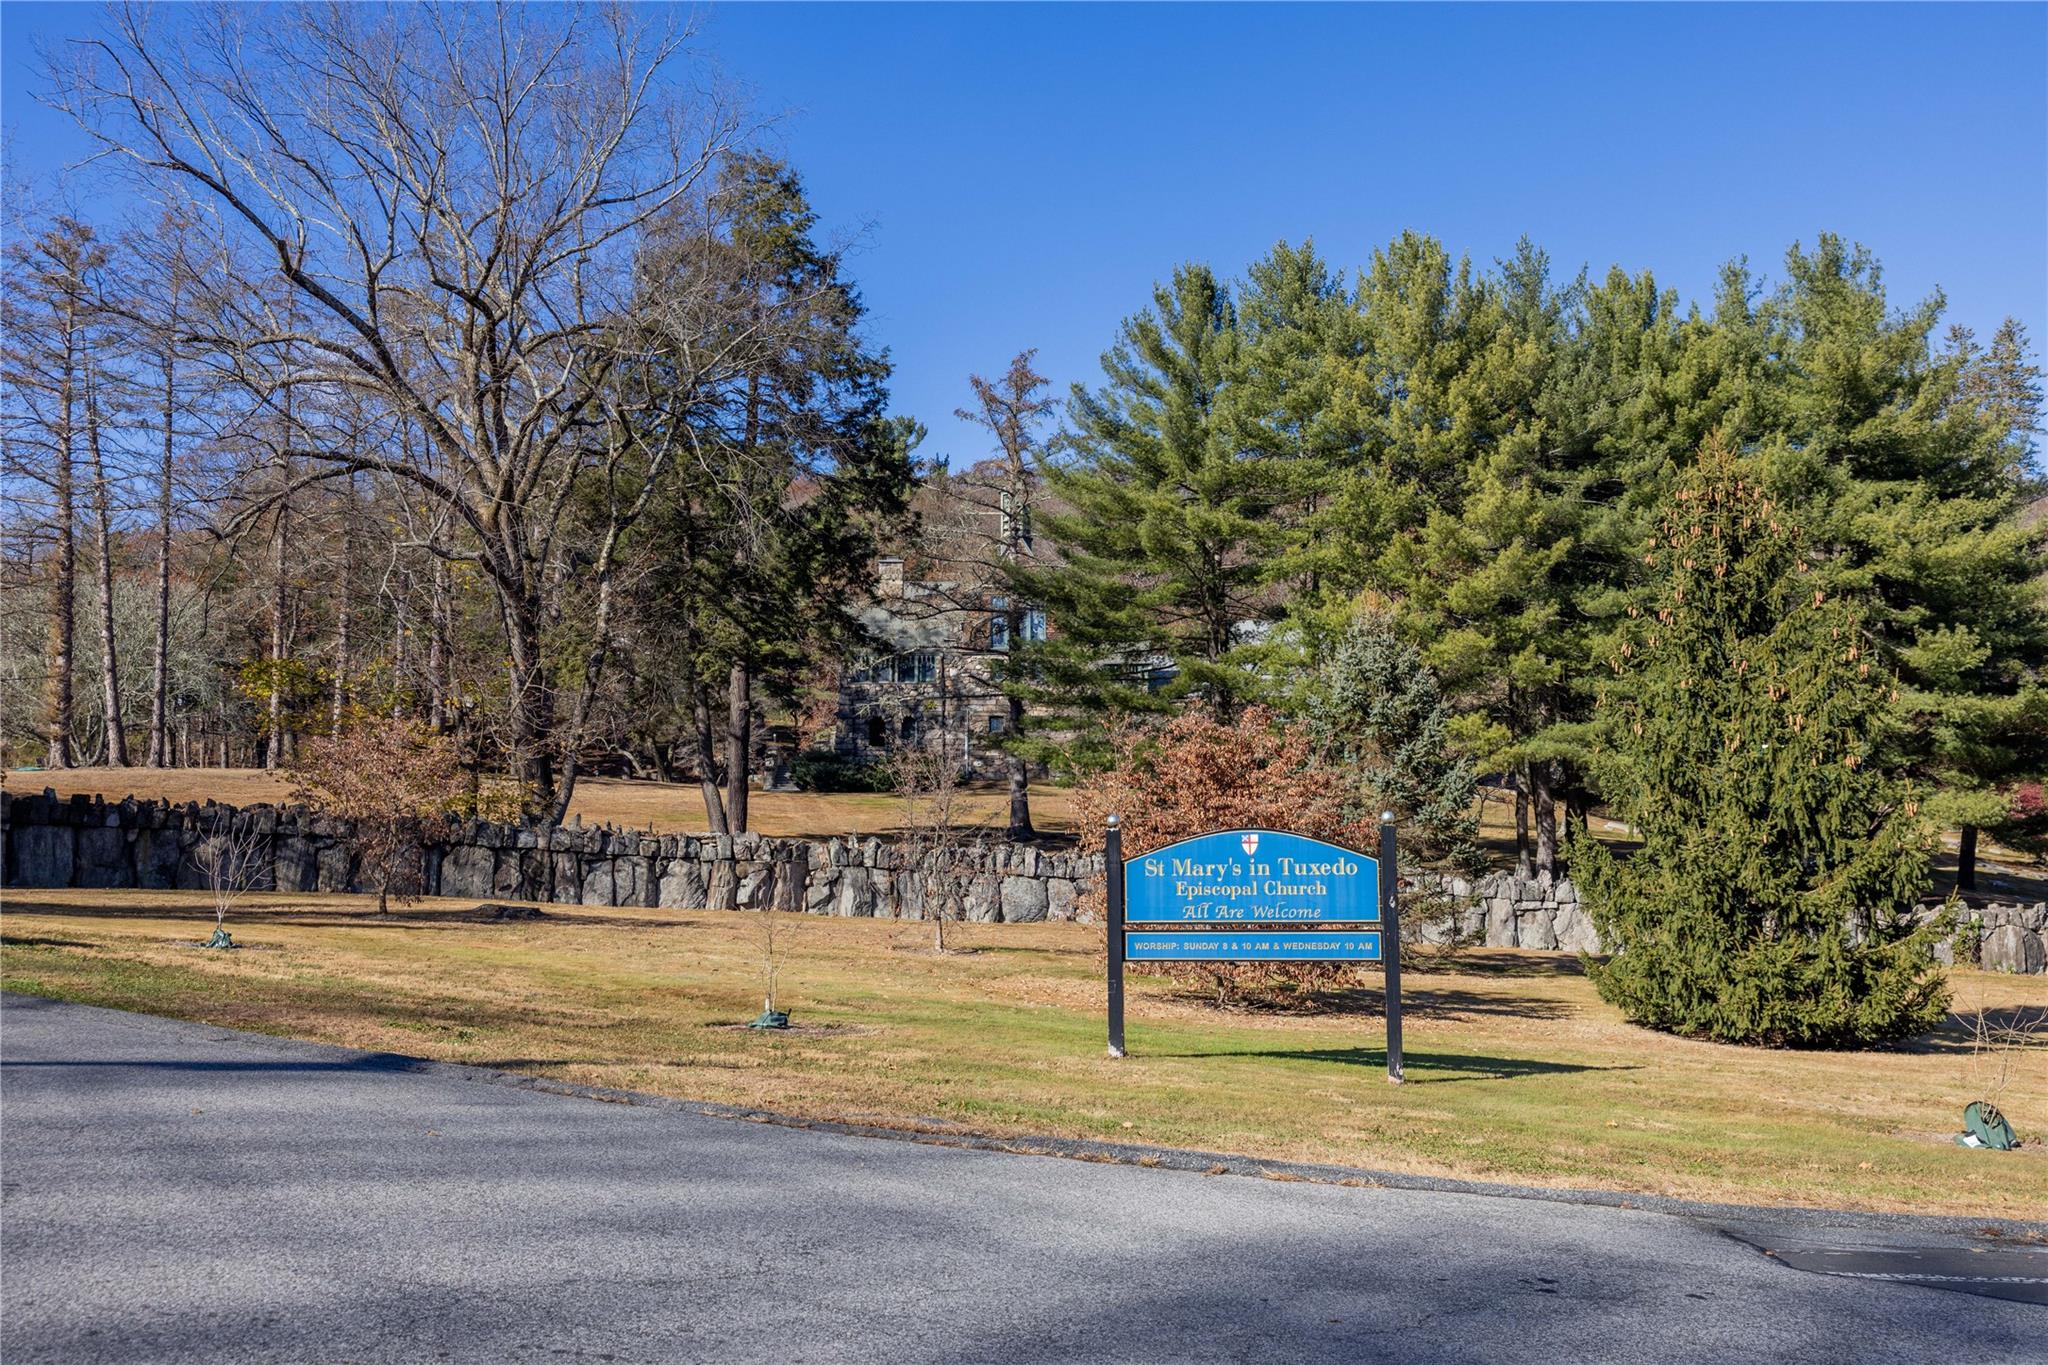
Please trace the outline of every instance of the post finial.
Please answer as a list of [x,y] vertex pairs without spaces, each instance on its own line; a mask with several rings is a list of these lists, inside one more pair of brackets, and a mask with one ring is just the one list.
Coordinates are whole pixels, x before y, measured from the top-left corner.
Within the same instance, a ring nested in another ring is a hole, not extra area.
[[1395,816],[1394,811],[1388,810],[1382,812],[1380,817],[1383,823],[1390,824],[1394,822]]
[[1121,818],[1119,814],[1115,813],[1110,813],[1106,818],[1106,827],[1110,829],[1116,829],[1120,828]]

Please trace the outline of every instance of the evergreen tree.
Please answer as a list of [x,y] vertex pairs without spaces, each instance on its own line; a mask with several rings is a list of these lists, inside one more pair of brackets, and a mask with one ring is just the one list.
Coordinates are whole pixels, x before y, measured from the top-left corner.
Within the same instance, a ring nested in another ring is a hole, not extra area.
[[1159,709],[1183,698],[1200,697],[1224,715],[1266,691],[1271,560],[1289,534],[1273,515],[1290,494],[1286,471],[1275,461],[1240,449],[1218,409],[1240,362],[1240,326],[1229,292],[1206,267],[1186,266],[1155,292],[1155,307],[1124,322],[1117,345],[1103,357],[1107,383],[1092,392],[1077,385],[1069,407],[1073,429],[1062,458],[1045,464],[1045,477],[1061,510],[1043,517],[1044,530],[1064,555],[1051,568],[1015,567],[1012,585],[1024,599],[1044,605],[1054,637],[1019,654],[1016,672],[1033,680],[1034,701],[1081,722],[1076,737],[1057,756],[1084,763],[1100,756],[1099,732],[1084,722],[1113,713]]
[[[1403,867],[1422,867],[1447,875],[1476,875],[1482,865],[1477,845],[1476,776],[1471,757],[1459,753],[1452,737],[1453,708],[1443,696],[1418,647],[1400,637],[1393,612],[1384,602],[1361,602],[1311,677],[1304,709],[1321,761],[1345,774],[1345,819],[1354,826],[1369,828],[1382,812],[1393,811],[1399,826]],[[1454,936],[1458,905],[1450,896],[1424,890],[1404,895],[1403,928],[1447,940]]]
[[[1580,624],[1570,611],[1568,561],[1585,507],[1574,478],[1560,464],[1563,443],[1546,399],[1571,344],[1567,319],[1578,288],[1552,289],[1543,255],[1525,241],[1495,280],[1486,281],[1466,321],[1469,362],[1446,386],[1454,410],[1466,410],[1463,477],[1444,486],[1418,533],[1394,539],[1380,559],[1390,586],[1400,593],[1416,634],[1429,641],[1427,658],[1467,708],[1461,735],[1487,770],[1508,772],[1518,785],[1517,828],[1522,870],[1555,871],[1555,758],[1549,732],[1567,719],[1567,672],[1584,654]],[[1538,821],[1532,850],[1526,826],[1531,813]]]
[[1240,300],[1241,362],[1219,404],[1220,422],[1236,449],[1268,466],[1277,492],[1274,514],[1284,519],[1289,534],[1272,547],[1268,577],[1284,591],[1294,628],[1309,627],[1325,604],[1334,609],[1334,629],[1342,629],[1350,599],[1331,590],[1354,576],[1346,554],[1354,548],[1335,499],[1370,450],[1376,406],[1373,387],[1364,371],[1363,320],[1354,301],[1310,242],[1297,249],[1284,242],[1249,269]]
[[[1993,646],[1957,622],[1917,642],[1910,655],[1921,684],[1916,694],[1924,713],[1921,748],[1934,779],[1945,784],[1937,808],[1946,821],[1959,827],[1957,887],[1974,891],[1979,826],[2011,827],[2011,785],[2048,772],[2048,691],[2041,686],[2042,653],[2021,648],[2020,657],[1993,661]],[[1961,361],[1957,401],[1976,412],[2002,446],[1992,463],[2013,469],[2015,495],[2007,500],[2006,537],[2023,536],[2031,543],[2015,548],[2023,562],[2039,545],[2025,530],[2019,499],[2039,493],[2033,465],[2033,436],[2039,428],[2042,397],[2040,368],[2033,363],[2024,327],[2009,317],[1997,328],[1990,348],[1979,352],[1968,329],[1951,328],[1949,353]],[[2038,600],[2023,605],[2039,613]]]
[[872,562],[882,538],[904,513],[915,480],[909,452],[923,432],[913,421],[882,418],[890,365],[860,334],[865,309],[837,254],[814,241],[816,218],[795,171],[773,158],[750,153],[727,162],[712,200],[712,230],[687,236],[667,266],[711,281],[696,293],[725,330],[708,341],[733,357],[721,373],[674,397],[659,419],[685,426],[693,456],[651,507],[639,545],[645,561],[637,588],[674,676],[643,681],[685,715],[711,827],[717,832],[745,832],[755,723],[765,697],[792,706],[816,675],[818,658],[852,644],[860,633],[853,609],[871,590]]
[[2048,617],[2039,583],[2048,566],[2040,531],[2023,517],[2038,490],[2027,464],[2033,420],[2023,333],[2007,328],[1988,354],[1963,344],[1938,352],[1930,342],[1943,305],[1939,294],[1902,313],[1890,308],[1878,262],[1868,250],[1824,233],[1810,254],[1795,246],[1787,255],[1788,284],[1758,312],[1774,357],[1749,415],[1759,428],[1748,437],[1766,464],[1769,483],[1807,527],[1831,592],[1856,598],[1901,688],[1906,722],[1894,736],[1886,764],[1906,767],[1930,786],[1929,813],[1944,827],[1963,830],[1965,880],[1973,870],[1976,826],[2000,820],[2006,803],[1994,784],[2041,770],[2048,737],[2037,679],[2048,662]]
[[1913,910],[1928,884],[1933,829],[1911,793],[1878,763],[1897,723],[1896,686],[1877,660],[1867,618],[1827,587],[1780,502],[1764,488],[1758,465],[1714,439],[1682,481],[1641,559],[1655,578],[1630,638],[1609,662],[1616,681],[1604,700],[1613,745],[1606,790],[1645,841],[1640,852],[1622,860],[1588,838],[1575,851],[1575,870],[1588,912],[1612,956],[1591,969],[1600,994],[1636,1022],[1685,1034],[1772,1045],[1855,1045],[1920,1033],[1940,1021],[1948,998],[1931,953],[1944,924],[1914,925]]

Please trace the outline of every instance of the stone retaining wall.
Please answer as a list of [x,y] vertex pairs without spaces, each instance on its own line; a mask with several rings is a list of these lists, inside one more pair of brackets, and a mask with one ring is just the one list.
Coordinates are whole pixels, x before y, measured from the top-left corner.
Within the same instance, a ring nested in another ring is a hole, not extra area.
[[[894,844],[877,838],[779,839],[753,835],[706,837],[646,834],[604,827],[540,829],[451,819],[427,848],[421,872],[426,895],[583,905],[803,911],[808,913],[920,919],[926,910]],[[183,805],[77,797],[64,800],[47,791],[37,796],[0,793],[0,823],[5,830],[4,883],[10,887],[204,889],[207,882],[194,856],[203,840],[232,821],[254,831],[266,846],[250,890],[300,892],[363,891],[342,822],[300,807]],[[948,868],[954,916],[982,923],[1076,919],[1080,884],[1101,877],[1100,858],[999,843],[956,850]]]
[[[427,895],[601,906],[776,910],[845,916],[924,919],[920,878],[906,877],[898,848],[884,839],[659,836],[604,827],[537,829],[452,819],[427,851],[421,873]],[[362,891],[341,821],[298,807],[199,805],[57,797],[48,790],[39,796],[0,792],[0,829],[4,829],[4,886],[204,889],[206,882],[193,856],[201,841],[226,822],[241,821],[267,844],[252,889],[315,892]],[[1090,919],[1081,902],[1103,871],[1100,857],[999,843],[956,850],[943,883],[955,917],[986,923]],[[1459,937],[1488,946],[1575,952],[1599,951],[1598,937],[1569,880],[1500,873],[1441,886],[1460,904]],[[2048,904],[1993,903],[1964,908],[1973,929],[1941,952],[2010,973],[2048,971]]]

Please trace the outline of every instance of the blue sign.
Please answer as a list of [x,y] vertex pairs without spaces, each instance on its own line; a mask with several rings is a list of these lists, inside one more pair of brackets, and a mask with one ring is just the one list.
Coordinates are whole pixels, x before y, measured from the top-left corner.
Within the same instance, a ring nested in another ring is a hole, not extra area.
[[1380,932],[1260,931],[1219,930],[1182,933],[1160,932],[1132,932],[1125,935],[1125,955],[1132,962],[1189,961],[1349,961],[1372,962],[1381,960],[1381,936]]
[[1380,921],[1378,860],[1341,846],[1295,834],[1268,830],[1232,830],[1183,840],[1124,862],[1127,923],[1250,923],[1259,924],[1376,923]]

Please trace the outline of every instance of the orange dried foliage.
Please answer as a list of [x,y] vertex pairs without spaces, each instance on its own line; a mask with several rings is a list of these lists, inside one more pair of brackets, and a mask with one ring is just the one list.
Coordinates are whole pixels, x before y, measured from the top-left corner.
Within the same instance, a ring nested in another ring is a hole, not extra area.
[[419,895],[423,847],[434,826],[456,809],[463,795],[461,768],[453,743],[406,720],[360,714],[339,734],[307,740],[292,774],[295,798],[352,824],[350,842],[362,883],[378,893],[380,914],[392,898],[406,902]]
[[[1369,852],[1376,845],[1377,827],[1371,816],[1350,813],[1343,773],[1317,764],[1314,743],[1305,730],[1285,723],[1268,710],[1254,705],[1226,720],[1201,707],[1180,713],[1158,727],[1125,724],[1111,735],[1114,765],[1079,788],[1074,801],[1085,847],[1100,853],[1108,814],[1120,816],[1126,859],[1198,834],[1237,828],[1282,829]],[[1219,1002],[1229,1002],[1248,991],[1297,998],[1346,985],[1359,978],[1356,966],[1328,963],[1135,964],[1128,970],[1162,975],[1213,990]],[[1106,913],[1105,892],[1098,887],[1082,904],[1099,918]]]

